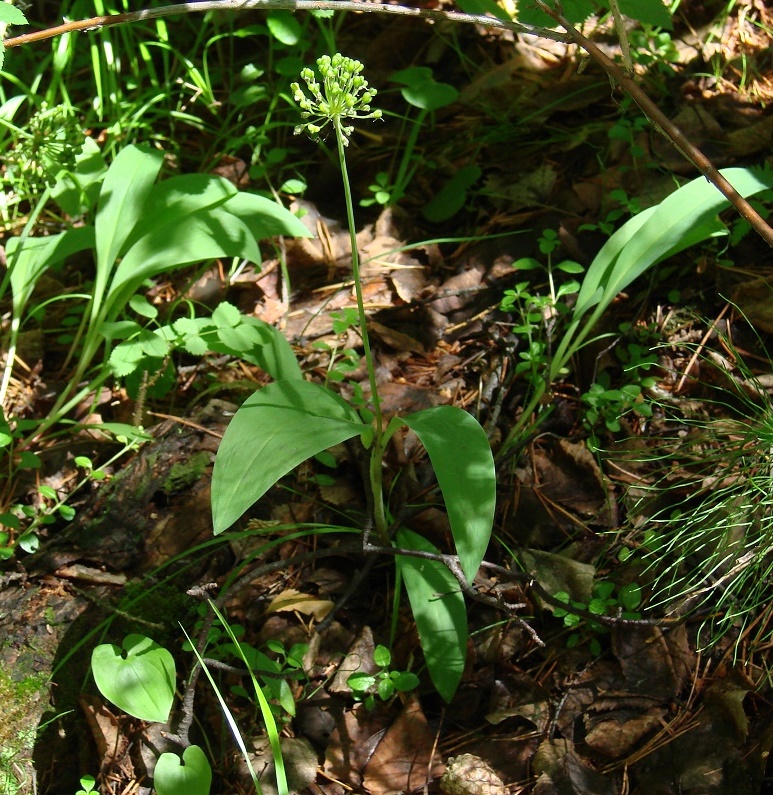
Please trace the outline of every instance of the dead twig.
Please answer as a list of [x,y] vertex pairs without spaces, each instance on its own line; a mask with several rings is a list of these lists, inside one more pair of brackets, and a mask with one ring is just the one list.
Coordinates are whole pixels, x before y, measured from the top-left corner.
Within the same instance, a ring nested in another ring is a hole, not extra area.
[[213,11],[273,10],[280,9],[295,11],[300,10],[326,10],[389,14],[427,19],[435,21],[446,20],[464,24],[474,24],[496,29],[506,30],[564,42],[569,41],[566,35],[552,30],[531,27],[515,22],[496,19],[492,17],[451,11],[446,11],[346,0],[202,0],[194,3],[183,3],[131,12],[98,16],[82,20],[69,21],[61,25],[7,39],[4,43],[6,49],[44,40],[66,33],[93,30],[98,28],[151,20],[186,14]]

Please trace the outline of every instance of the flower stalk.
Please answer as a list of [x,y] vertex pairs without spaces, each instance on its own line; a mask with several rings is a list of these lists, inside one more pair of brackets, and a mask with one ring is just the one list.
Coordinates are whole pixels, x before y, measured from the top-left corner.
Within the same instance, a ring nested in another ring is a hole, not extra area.
[[352,272],[355,289],[359,325],[371,394],[375,426],[369,473],[370,488],[373,500],[373,517],[375,529],[383,543],[389,544],[386,515],[383,497],[382,468],[384,449],[384,432],[382,411],[377,386],[374,361],[369,339],[361,279],[352,196],[346,161],[345,152],[354,129],[353,125],[344,123],[348,120],[382,119],[381,111],[372,109],[370,104],[377,94],[376,90],[369,88],[367,81],[361,74],[363,63],[337,53],[332,57],[325,55],[318,59],[317,68],[322,80],[321,85],[314,71],[307,67],[300,72],[309,94],[296,82],[291,85],[294,98],[301,109],[302,123],[295,128],[295,133],[307,132],[313,139],[318,139],[325,128],[330,124],[335,134],[343,184],[352,255]]

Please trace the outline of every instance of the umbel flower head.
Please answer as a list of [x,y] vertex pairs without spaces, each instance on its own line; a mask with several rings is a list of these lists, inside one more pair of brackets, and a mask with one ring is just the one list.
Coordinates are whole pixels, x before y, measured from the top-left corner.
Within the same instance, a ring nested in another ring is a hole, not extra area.
[[301,88],[299,83],[291,83],[294,98],[300,107],[304,123],[295,128],[296,135],[305,129],[313,138],[317,138],[328,123],[335,122],[334,126],[340,127],[344,145],[348,144],[354,126],[344,126],[341,122],[345,119],[379,119],[383,116],[381,110],[372,110],[370,104],[377,92],[369,87],[367,81],[360,74],[364,64],[337,53],[332,57],[324,55],[317,60],[317,69],[323,81],[321,87],[313,70],[307,67],[301,71],[301,77],[308,87],[311,99]]

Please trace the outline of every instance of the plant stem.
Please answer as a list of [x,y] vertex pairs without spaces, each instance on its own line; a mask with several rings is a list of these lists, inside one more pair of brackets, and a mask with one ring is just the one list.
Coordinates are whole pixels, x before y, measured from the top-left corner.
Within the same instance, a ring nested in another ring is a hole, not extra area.
[[397,175],[394,182],[395,195],[391,197],[390,204],[395,203],[404,195],[407,185],[408,170],[418,138],[420,132],[428,112],[426,109],[422,109],[412,123],[411,131],[405,145],[404,151],[402,155]]
[[17,247],[9,259],[6,272],[0,287],[0,298],[4,295],[8,284],[11,283],[12,299],[12,318],[8,349],[6,353],[6,361],[0,386],[0,410],[4,404],[11,377],[16,355],[18,340],[22,322],[22,314],[28,299],[42,271],[35,273],[25,273],[21,290],[15,291],[12,279],[13,272],[18,267],[18,260],[22,256],[25,243],[33,230],[42,211],[51,196],[51,186],[47,185],[30,215],[22,231]]
[[339,160],[344,190],[347,219],[350,234],[353,278],[359,319],[359,327],[364,349],[364,355],[370,388],[375,421],[374,438],[369,470],[370,485],[373,501],[374,525],[379,536],[387,545],[389,541],[383,495],[382,464],[384,451],[383,444],[383,421],[373,358],[369,340],[360,273],[353,203],[346,162],[344,136],[340,116],[333,116],[333,123],[337,141]]

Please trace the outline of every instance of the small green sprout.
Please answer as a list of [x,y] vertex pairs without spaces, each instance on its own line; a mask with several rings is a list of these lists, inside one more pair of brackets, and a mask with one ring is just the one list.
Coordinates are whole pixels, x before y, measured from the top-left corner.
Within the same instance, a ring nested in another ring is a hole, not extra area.
[[96,795],[96,781],[94,777],[90,775],[85,775],[80,780],[81,789],[76,792],[76,795]]
[[360,61],[336,53],[333,57],[324,55],[317,60],[317,69],[324,82],[321,87],[313,70],[307,66],[300,73],[311,94],[311,99],[297,82],[291,84],[294,98],[300,107],[304,123],[294,128],[297,135],[305,129],[312,138],[317,138],[328,123],[341,130],[344,144],[347,145],[354,126],[342,126],[342,119],[382,119],[381,110],[372,110],[370,104],[377,94],[376,90],[368,87],[367,80],[359,74],[364,67]]
[[410,671],[403,671],[389,670],[392,660],[390,651],[384,645],[377,645],[374,650],[374,662],[382,669],[375,674],[360,672],[354,673],[346,680],[356,700],[363,700],[367,709],[372,709],[375,705],[376,692],[382,701],[387,701],[399,692],[406,692],[416,689],[420,683],[418,676]]

